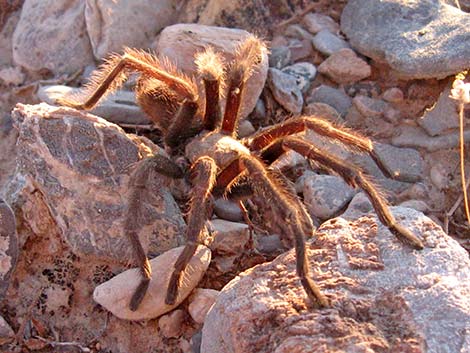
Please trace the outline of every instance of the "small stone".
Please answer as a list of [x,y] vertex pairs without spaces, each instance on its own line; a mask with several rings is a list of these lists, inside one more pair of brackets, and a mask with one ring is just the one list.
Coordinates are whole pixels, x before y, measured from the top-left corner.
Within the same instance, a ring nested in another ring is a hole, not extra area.
[[180,336],[183,332],[183,326],[185,314],[183,310],[178,309],[173,311],[166,315],[161,316],[158,321],[158,326],[162,335],[166,338],[175,338]]
[[309,32],[307,31],[299,25],[295,24],[296,25],[289,25],[286,29],[284,34],[288,37],[291,37],[296,38],[302,40],[311,40],[313,39],[313,35]]
[[257,239],[257,250],[261,252],[261,253],[268,254],[278,253],[280,251],[284,249],[280,236],[277,234],[271,234],[273,235],[261,236]]
[[353,197],[348,206],[345,212],[340,217],[348,220],[352,220],[357,219],[362,216],[371,212],[374,211],[373,205],[372,204],[365,192],[359,192]]
[[315,34],[323,30],[327,30],[334,34],[338,33],[340,29],[339,24],[337,23],[329,16],[318,13],[311,12],[304,16],[302,22],[308,31]]
[[386,108],[383,114],[383,118],[387,121],[393,124],[398,124],[402,118],[402,113],[400,110],[392,108],[393,107],[390,107]]
[[303,93],[307,92],[310,87],[311,83],[315,78],[317,71],[316,66],[308,62],[299,62],[292,65],[286,67],[282,69],[282,72],[289,74],[296,77],[297,83],[298,86]]
[[239,222],[244,220],[242,211],[236,202],[229,200],[225,198],[217,198],[214,203],[214,213],[221,219],[233,222]]
[[249,226],[243,223],[237,223],[219,219],[215,219],[208,222],[210,223],[209,228],[213,232],[214,240],[210,245],[211,250],[220,254],[232,255],[241,253],[246,243],[249,239]]
[[324,55],[329,56],[338,51],[347,48],[351,48],[347,42],[336,35],[325,29],[317,33],[314,37],[312,41],[314,47]]
[[430,178],[433,185],[439,190],[444,190],[448,188],[450,183],[449,176],[448,172],[445,169],[442,165],[438,163],[433,165],[430,170]]
[[194,255],[191,259],[181,279],[181,285],[176,301],[172,306],[165,303],[166,291],[177,259],[185,247],[174,248],[151,260],[152,276],[147,293],[136,311],[131,311],[129,307],[130,300],[140,282],[141,276],[139,269],[130,269],[116,276],[95,288],[93,295],[94,300],[116,316],[122,319],[129,320],[144,320],[158,317],[170,311],[179,305],[191,292],[201,279],[208,267],[211,259],[211,254],[209,249],[199,244]]
[[313,90],[307,100],[308,103],[317,102],[325,103],[329,105],[339,112],[341,116],[345,116],[352,104],[352,99],[341,90],[340,89],[336,89],[326,85],[321,85]]
[[278,69],[270,68],[268,72],[268,78],[267,82],[269,87],[271,90],[276,101],[288,111],[294,114],[298,114],[302,111],[303,103],[303,98],[302,93],[297,84],[297,80],[294,76],[284,73]]
[[371,74],[371,67],[367,62],[357,56],[353,50],[347,48],[345,49],[341,49],[333,53],[325,60],[321,64],[318,68],[319,72],[329,77],[338,84],[345,84],[354,83],[370,76]]
[[288,43],[288,47],[291,53],[291,61],[294,62],[311,57],[313,53],[312,41],[310,40],[302,39],[304,40],[295,39],[291,39]]
[[269,55],[269,66],[277,69],[281,69],[285,66],[289,64],[291,60],[291,53],[290,49],[286,46],[277,46],[279,47],[275,47],[271,48]]
[[358,110],[355,106],[352,106],[347,112],[346,117],[345,115],[344,119],[349,127],[355,128],[359,128],[364,125],[363,124],[366,119]]
[[355,97],[352,101],[353,104],[356,108],[364,117],[373,118],[379,118],[383,117],[384,113],[389,106],[389,104],[379,99],[372,98],[365,96],[360,95]]
[[188,311],[194,321],[199,324],[203,324],[208,311],[216,300],[219,294],[219,291],[211,289],[198,288],[194,290],[194,291],[189,300],[190,302],[188,307]]
[[16,228],[16,221],[14,212],[6,202],[0,198],[0,301],[4,296],[9,286],[11,275],[15,269],[18,257],[18,238]]
[[202,332],[200,331],[196,332],[191,338],[191,344],[192,352],[190,353],[200,353],[201,344],[202,336]]
[[319,102],[315,102],[307,104],[304,108],[303,114],[308,115],[313,115],[318,116],[327,120],[334,123],[338,123],[343,120],[338,112],[334,108],[327,104]]
[[447,87],[441,94],[434,106],[426,111],[421,119],[417,120],[419,124],[430,136],[434,136],[442,134],[447,131],[459,127],[458,103],[456,100],[449,98],[451,87]]
[[255,108],[249,117],[250,121],[251,121],[257,124],[263,124],[266,120],[267,117],[265,104],[263,100],[262,99],[258,99]]
[[12,85],[17,86],[23,83],[25,78],[25,76],[22,72],[20,67],[16,66],[14,67],[8,67],[0,70],[0,82],[3,81],[3,84],[8,85]]
[[391,87],[384,92],[382,98],[386,101],[392,103],[399,103],[403,101],[404,99],[404,95],[403,91],[399,88],[395,87]]
[[5,344],[12,340],[15,336],[15,334],[12,328],[11,327],[1,315],[0,318],[0,345]]
[[411,208],[424,213],[429,211],[430,209],[428,205],[424,201],[420,200],[408,200],[398,204],[400,205],[398,206]]
[[355,190],[345,183],[344,180],[336,176],[326,175],[309,175],[304,182],[304,187],[303,191],[304,199],[307,209],[312,216],[324,219],[328,219],[334,216],[351,200],[355,193]]
[[244,119],[239,123],[238,130],[238,136],[239,138],[243,138],[249,136],[255,132],[256,130],[253,126],[251,122],[248,120]]

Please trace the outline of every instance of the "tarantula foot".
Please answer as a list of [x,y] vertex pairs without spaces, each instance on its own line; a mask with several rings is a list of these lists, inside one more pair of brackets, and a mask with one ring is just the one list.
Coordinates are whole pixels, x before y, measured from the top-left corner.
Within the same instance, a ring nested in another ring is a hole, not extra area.
[[420,239],[413,234],[410,230],[403,226],[399,224],[393,224],[390,228],[391,232],[400,240],[417,250],[421,250],[424,249],[424,245]]
[[304,288],[308,296],[312,303],[314,308],[319,309],[330,307],[330,304],[327,298],[322,294],[320,290],[317,286],[310,278],[306,277],[300,279]]
[[129,309],[132,311],[136,311],[141,303],[147,291],[150,281],[150,279],[144,278],[143,278],[134,293],[132,297],[129,305]]

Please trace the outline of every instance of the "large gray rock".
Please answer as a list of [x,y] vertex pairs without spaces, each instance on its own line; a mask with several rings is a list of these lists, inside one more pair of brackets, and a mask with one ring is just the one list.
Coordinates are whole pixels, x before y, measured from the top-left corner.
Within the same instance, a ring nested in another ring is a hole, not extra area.
[[[75,254],[82,256],[90,255],[115,262],[128,262],[134,259],[128,238],[124,232],[129,192],[129,178],[134,164],[144,156],[154,153],[164,153],[146,139],[126,134],[121,128],[101,118],[69,108],[53,107],[43,103],[35,106],[18,104],[12,113],[15,126],[19,132],[17,147],[17,169],[6,193],[9,202],[24,223],[37,234],[43,234],[39,230],[44,227],[44,219],[51,218],[60,231],[63,238]],[[147,197],[140,200],[143,208],[138,217],[138,231],[145,248],[154,253],[165,251],[182,243],[185,224],[179,209],[168,188],[166,179],[159,175],[152,175],[148,181]]]
[[120,52],[124,46],[138,48],[148,48],[154,39],[155,35],[163,28],[175,22],[181,1],[177,0],[127,0],[123,1],[107,0],[91,0],[86,1],[85,14],[86,24],[94,55],[98,59],[102,58],[111,52]]
[[63,0],[55,1],[33,0],[26,0],[23,5],[20,19],[13,35],[13,58],[15,63],[33,71],[38,71],[45,68],[56,74],[61,73],[72,73],[82,68],[93,61],[90,42],[86,31],[84,14],[85,2],[78,0]]
[[470,67],[470,48],[467,44],[470,40],[470,14],[461,11],[455,7],[448,5],[446,1],[440,0],[413,1],[399,0],[350,0],[344,9],[341,18],[341,28],[348,38],[352,46],[361,53],[381,63],[386,63],[403,78],[441,78],[458,73]]
[[206,353],[257,352],[415,352],[442,353],[467,352],[470,348],[468,325],[470,318],[470,262],[468,253],[426,216],[414,210],[396,207],[393,212],[399,221],[423,239],[426,247],[421,251],[413,250],[399,242],[373,215],[367,215],[353,221],[337,218],[325,223],[317,232],[316,241],[309,244],[307,253],[312,270],[312,276],[333,305],[329,309],[317,310],[310,308],[306,302],[306,295],[295,273],[295,258],[293,250],[282,255],[272,262],[257,266],[239,275],[224,288],[205,320],[201,351]]

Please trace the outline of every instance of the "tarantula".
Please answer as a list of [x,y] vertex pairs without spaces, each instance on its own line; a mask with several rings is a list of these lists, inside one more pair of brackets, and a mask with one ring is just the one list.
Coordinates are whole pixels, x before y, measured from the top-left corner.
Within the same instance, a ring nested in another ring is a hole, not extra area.
[[[151,269],[148,259],[139,239],[133,223],[139,210],[139,198],[145,188],[145,182],[152,170],[172,178],[189,177],[192,183],[192,195],[186,233],[187,243],[175,265],[166,294],[166,303],[171,305],[175,302],[184,270],[195,252],[198,244],[203,244],[204,224],[211,215],[212,197],[224,195],[237,201],[243,209],[243,197],[248,197],[254,193],[261,195],[275,210],[279,217],[275,220],[288,239],[294,239],[297,263],[296,270],[306,293],[316,307],[327,307],[330,303],[310,277],[305,246],[305,236],[313,235],[314,227],[306,209],[285,177],[269,166],[288,150],[293,150],[340,175],[350,186],[362,188],[369,197],[380,220],[395,235],[417,249],[423,249],[422,241],[397,222],[391,213],[385,200],[358,167],[323,150],[295,135],[309,128],[322,135],[337,140],[347,146],[370,155],[386,175],[390,176],[377,157],[374,144],[371,140],[315,116],[293,117],[242,140],[237,139],[237,129],[246,81],[258,66],[266,49],[266,45],[252,34],[239,44],[233,61],[226,67],[221,56],[210,47],[194,56],[203,89],[199,90],[195,78],[190,78],[180,72],[167,60],[161,60],[149,53],[127,48],[122,55],[113,55],[94,74],[84,93],[77,97],[67,97],[62,100],[63,104],[80,109],[91,109],[106,94],[120,87],[131,73],[140,73],[136,86],[137,103],[162,132],[163,141],[169,152],[171,159],[161,155],[154,155],[138,163],[130,181],[132,192],[125,230],[130,238],[141,270],[141,282],[132,297],[129,305],[131,310],[136,310],[144,297],[151,279]],[[191,153],[189,170],[185,171],[175,160],[184,148]],[[226,97],[225,110],[221,110],[221,100],[224,90]],[[156,108],[163,104],[168,109],[167,113]],[[201,105],[200,96],[205,97]]]

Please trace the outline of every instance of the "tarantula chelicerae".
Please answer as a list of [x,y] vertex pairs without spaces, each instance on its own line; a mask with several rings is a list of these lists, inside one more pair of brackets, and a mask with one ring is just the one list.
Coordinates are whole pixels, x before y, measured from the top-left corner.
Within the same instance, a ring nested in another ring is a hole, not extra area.
[[[239,205],[243,208],[242,197],[248,197],[254,193],[261,195],[279,215],[276,221],[287,239],[295,239],[297,273],[308,296],[317,307],[328,307],[328,301],[310,277],[306,253],[304,236],[313,234],[314,226],[304,206],[284,177],[269,166],[288,150],[293,150],[340,175],[349,185],[362,188],[368,195],[381,221],[398,237],[418,249],[424,248],[422,242],[406,228],[397,223],[383,198],[359,168],[324,151],[294,135],[307,129],[336,140],[359,151],[369,153],[384,173],[388,174],[377,157],[372,141],[355,133],[336,126],[316,116],[295,117],[241,140],[237,139],[237,128],[245,84],[259,64],[266,49],[265,44],[254,36],[249,36],[238,46],[234,61],[226,67],[221,57],[210,48],[196,54],[195,61],[205,92],[199,92],[196,81],[179,72],[167,61],[141,51],[126,49],[122,55],[114,55],[96,72],[82,97],[68,97],[63,100],[63,104],[80,109],[90,109],[107,93],[116,89],[124,82],[130,73],[140,73],[136,88],[137,103],[162,132],[164,143],[173,159],[183,150],[191,151],[190,166],[188,173],[173,160],[158,154],[138,163],[131,179],[133,194],[129,203],[126,231],[130,237],[141,269],[142,279],[130,302],[130,309],[136,311],[145,294],[151,279],[151,268],[145,252],[134,229],[133,222],[139,209],[139,198],[151,169],[169,177],[178,178],[188,175],[193,185],[186,232],[187,244],[176,262],[166,295],[166,304],[173,304],[176,299],[182,275],[198,244],[204,243],[202,237],[205,222],[211,215],[211,202],[213,196],[225,195],[239,201]],[[226,85],[226,108],[222,114],[220,100]],[[164,114],[155,107],[163,105],[167,106],[172,115]],[[201,112],[199,99],[200,95],[205,97],[205,110]]]

